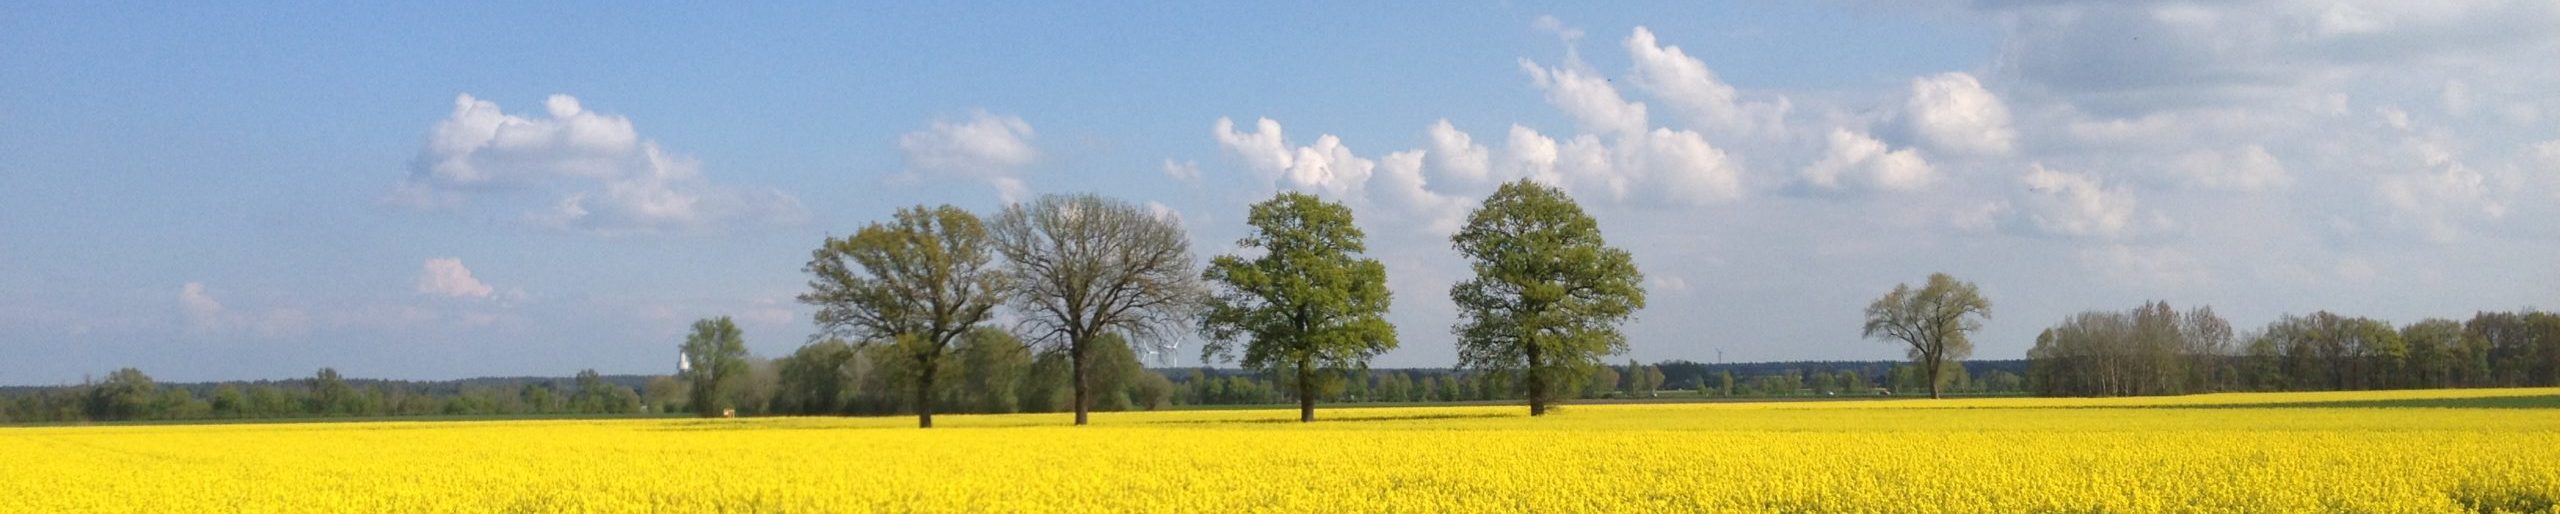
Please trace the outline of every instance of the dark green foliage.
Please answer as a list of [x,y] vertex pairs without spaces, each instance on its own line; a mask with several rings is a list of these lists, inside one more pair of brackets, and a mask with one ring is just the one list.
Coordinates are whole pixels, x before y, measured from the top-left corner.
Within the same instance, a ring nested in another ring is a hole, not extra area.
[[1361,256],[1366,243],[1348,208],[1303,193],[1285,192],[1251,207],[1247,222],[1254,232],[1238,242],[1239,250],[1257,256],[1225,255],[1214,258],[1202,279],[1218,287],[1199,326],[1208,342],[1202,360],[1236,359],[1241,352],[1242,366],[1286,378],[1300,399],[1301,421],[1313,421],[1315,400],[1327,383],[1347,373],[1366,369],[1368,359],[1396,347],[1395,327],[1384,319],[1391,302],[1382,263]]
[[[1087,374],[1089,393],[1086,411],[1125,411],[1169,404],[1174,385],[1155,371],[1146,369],[1130,344],[1114,333],[1096,339],[1090,350]],[[1070,359],[1060,350],[1042,351],[1030,361],[1028,374],[1017,384],[1021,412],[1075,412]]]
[[2154,302],[2126,312],[2090,312],[2079,314],[2040,334],[2028,354],[2031,367],[2027,377],[2034,393],[2051,396],[2115,396],[2181,394],[2235,389],[2234,372],[2225,358],[2233,347],[2232,328],[2208,307],[2179,313],[2163,302]]
[[895,349],[879,361],[912,394],[910,406],[918,415],[919,427],[930,428],[946,354],[962,335],[990,317],[1005,288],[1005,275],[991,266],[994,254],[988,229],[976,216],[960,208],[946,205],[929,209],[921,206],[900,210],[889,224],[872,223],[847,239],[827,239],[804,269],[811,275],[810,290],[798,300],[819,307],[816,319],[823,335],[851,337],[856,346],[884,345]]
[[1057,412],[1070,410],[1074,397],[1070,383],[1074,378],[1071,368],[1072,364],[1064,351],[1039,351],[1025,380],[1018,384],[1018,397],[1022,412]]
[[109,374],[106,380],[89,391],[90,400],[86,413],[90,419],[109,421],[143,419],[155,413],[155,405],[158,398],[156,384],[149,376],[134,368],[123,368]]
[[847,413],[859,372],[855,348],[841,339],[830,338],[805,345],[789,356],[775,360],[781,385],[773,399],[772,411],[790,414],[814,415]]
[[574,378],[575,385],[568,402],[568,411],[589,414],[633,413],[638,411],[640,404],[639,395],[629,387],[610,383],[603,379],[601,374],[592,369],[580,371]]
[[579,378],[488,378],[432,382],[395,381],[346,378],[331,369],[302,380],[173,384],[153,381],[146,393],[140,384],[149,377],[138,370],[117,370],[104,381],[72,386],[38,387],[0,387],[0,422],[11,423],[411,416],[460,416],[635,413],[643,407],[633,388],[651,377],[580,374]]
[[2125,313],[2091,312],[2076,316],[2044,332],[2030,356],[2034,365],[2027,378],[2030,388],[2045,395],[2150,395],[2235,390],[2344,390],[2469,387],[2523,387],[2560,385],[2544,356],[2560,354],[2560,315],[2540,312],[2482,312],[2467,322],[2431,318],[2394,329],[2387,321],[2322,312],[2280,317],[2243,341],[2231,341],[2229,326],[2205,308],[2180,315],[2157,303]]
[[968,333],[956,351],[961,370],[961,387],[956,388],[949,403],[957,410],[987,413],[1009,413],[1021,410],[1020,384],[1029,378],[1033,357],[1031,349],[1008,331],[990,327],[980,327]]
[[1517,377],[1528,397],[1532,415],[1543,415],[1548,405],[1575,391],[1604,357],[1626,352],[1628,342],[1618,327],[1646,304],[1641,275],[1628,252],[1607,245],[1595,221],[1560,189],[1524,179],[1504,184],[1477,209],[1451,241],[1475,274],[1450,289],[1461,318],[1456,327],[1461,366],[1490,372],[1485,377]]
[[321,368],[310,381],[310,391],[308,411],[325,415],[348,415],[365,410],[353,389],[347,384],[339,372],[332,368]]
[[728,316],[697,321],[680,350],[686,365],[679,375],[691,385],[688,403],[696,414],[703,416],[721,416],[738,407],[735,394],[745,383],[751,370],[742,332]]

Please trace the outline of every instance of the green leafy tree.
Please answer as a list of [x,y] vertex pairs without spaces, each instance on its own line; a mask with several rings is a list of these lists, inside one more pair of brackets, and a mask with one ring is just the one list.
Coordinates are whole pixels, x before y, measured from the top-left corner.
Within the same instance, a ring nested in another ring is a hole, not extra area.
[[1593,370],[1583,389],[1582,396],[1586,398],[1607,398],[1614,392],[1619,392],[1619,386],[1625,382],[1625,375],[1620,368],[1608,366],[1597,366]]
[[649,410],[654,413],[674,412],[686,398],[689,388],[677,377],[660,375],[650,377],[643,387],[642,395]]
[[318,370],[310,381],[310,395],[307,399],[308,408],[306,412],[319,415],[346,415],[357,414],[350,407],[355,401],[356,392],[345,380],[337,370],[325,367]]
[[1097,339],[1086,364],[1093,410],[1110,411],[1128,411],[1139,407],[1135,389],[1136,385],[1144,376],[1153,373],[1146,369],[1135,348],[1117,333],[1107,333]]
[[1395,327],[1383,318],[1391,306],[1383,263],[1363,256],[1365,241],[1348,208],[1304,193],[1286,192],[1250,207],[1247,223],[1254,231],[1238,243],[1240,253],[1215,257],[1202,278],[1217,288],[1201,321],[1201,332],[1208,341],[1202,359],[1235,361],[1240,347],[1243,367],[1294,378],[1302,422],[1313,421],[1321,381],[1367,370],[1368,360],[1397,346]]
[[683,359],[679,375],[691,385],[688,402],[697,414],[705,417],[718,416],[738,407],[734,398],[748,377],[750,370],[742,332],[728,316],[695,321],[689,335],[680,348]]
[[1071,409],[1075,396],[1070,382],[1075,380],[1071,363],[1063,350],[1036,352],[1029,373],[1018,386],[1017,397],[1023,412],[1058,412]]
[[848,238],[826,240],[807,266],[812,290],[799,296],[799,301],[819,307],[815,317],[822,334],[848,336],[860,344],[894,344],[908,371],[919,427],[932,428],[936,386],[945,356],[961,336],[988,318],[1002,299],[1005,276],[991,264],[994,257],[987,228],[975,214],[946,204],[932,209],[920,206],[900,210],[889,223],[872,223]]
[[1178,220],[1123,201],[1085,193],[1081,195],[1046,195],[1033,202],[1008,206],[989,227],[995,246],[1004,257],[1015,307],[1025,315],[1026,337],[1061,348],[1069,360],[1075,424],[1086,425],[1093,398],[1087,378],[1094,350],[1108,333],[1138,341],[1165,344],[1176,333],[1192,326],[1205,292],[1198,280],[1189,240]]
[[1991,303],[1981,295],[1976,285],[1936,272],[1929,277],[1923,287],[1915,289],[1906,284],[1900,285],[1866,308],[1865,337],[1886,339],[1908,345],[1909,356],[1918,366],[1932,398],[1941,398],[1941,384],[1947,376],[1944,372],[1946,365],[1969,356],[1972,346],[1967,334],[1980,328],[1982,320],[1990,316]]
[[569,403],[576,412],[585,413],[628,413],[636,410],[639,404],[638,394],[629,388],[606,381],[599,373],[592,369],[580,370],[574,379],[576,388]]
[[2532,351],[2526,354],[2535,361],[2531,364],[2537,378],[2532,384],[2543,387],[2560,386],[2560,313],[2530,311],[2525,314],[2525,319],[2536,343]]
[[210,414],[209,403],[195,397],[192,391],[182,388],[172,387],[162,389],[161,397],[156,400],[156,408],[159,419],[202,419]]
[[1389,402],[1401,402],[1410,401],[1409,396],[1412,383],[1400,372],[1387,372],[1380,375],[1377,379],[1377,387],[1372,391],[1376,401]]
[[525,384],[519,393],[521,400],[527,405],[531,412],[538,413],[553,413],[561,411],[562,401],[549,383],[545,382]]
[[2463,336],[2461,323],[2455,321],[2437,318],[2424,320],[2402,328],[2402,339],[2407,343],[2409,360],[2408,373],[2405,383],[2413,387],[2432,388],[2452,387],[2451,377],[2455,365],[2454,352]]
[[744,379],[733,389],[731,402],[741,415],[759,415],[771,412],[772,400],[780,389],[780,380],[778,367],[772,359],[750,355],[744,358],[747,365],[747,372]]
[[1651,388],[1644,382],[1647,378],[1644,365],[1631,358],[1626,365],[1619,370],[1621,378],[1615,383],[1608,385],[1619,388],[1624,397],[1633,398],[1649,395]]
[[1147,410],[1158,410],[1171,406],[1176,388],[1169,378],[1152,371],[1144,371],[1128,387],[1128,395],[1136,408]]
[[1646,397],[1653,397],[1660,388],[1666,383],[1667,377],[1659,366],[1651,365],[1642,366],[1640,387],[1636,394]]
[[213,416],[225,418],[237,418],[246,416],[248,408],[248,399],[241,389],[231,383],[225,383],[215,387],[209,407]]
[[90,389],[86,415],[89,419],[104,421],[135,420],[157,416],[161,397],[156,384],[148,375],[135,368],[122,368],[109,373],[105,380]]
[[1462,366],[1520,376],[1533,415],[1543,415],[1550,405],[1575,389],[1605,357],[1626,352],[1628,342],[1618,327],[1646,303],[1641,275],[1628,252],[1607,245],[1595,221],[1560,189],[1524,179],[1504,184],[1470,215],[1465,226],[1451,238],[1454,246],[1469,262],[1475,276],[1450,290],[1461,317],[1455,328]]
[[781,384],[773,402],[775,411],[793,414],[815,415],[844,413],[849,396],[853,393],[855,348],[839,338],[830,337],[804,345],[792,354],[775,361]]
[[957,403],[976,412],[995,413],[1011,413],[1021,409],[1018,394],[1020,384],[1028,379],[1033,357],[1031,350],[1011,333],[1000,328],[981,326],[966,334],[957,350],[960,359],[963,379],[962,395]]

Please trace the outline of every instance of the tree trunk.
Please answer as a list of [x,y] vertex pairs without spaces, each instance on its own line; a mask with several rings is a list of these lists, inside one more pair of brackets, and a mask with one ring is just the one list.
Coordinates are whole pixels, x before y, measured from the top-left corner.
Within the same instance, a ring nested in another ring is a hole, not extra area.
[[931,359],[918,359],[923,366],[916,394],[916,406],[919,418],[919,428],[928,429],[933,427],[933,415],[934,409],[931,394],[936,377],[936,370]]
[[1088,394],[1086,380],[1084,342],[1073,342],[1070,349],[1072,393],[1073,399],[1074,425],[1083,426],[1088,424]]
[[1532,416],[1543,416],[1547,409],[1547,397],[1546,390],[1547,386],[1544,381],[1538,349],[1533,343],[1525,347],[1525,354],[1527,362],[1526,377],[1526,386]]
[[1943,349],[1941,352],[1925,353],[1923,357],[1927,360],[1926,367],[1926,380],[1931,399],[1941,399],[1940,383],[1942,355]]
[[1310,361],[1303,356],[1299,363],[1298,382],[1297,386],[1299,399],[1300,419],[1301,423],[1312,422],[1314,418],[1316,388]]
[[1314,421],[1315,417],[1314,411],[1315,407],[1315,399],[1307,387],[1301,386],[1300,411],[1300,419],[1301,423]]

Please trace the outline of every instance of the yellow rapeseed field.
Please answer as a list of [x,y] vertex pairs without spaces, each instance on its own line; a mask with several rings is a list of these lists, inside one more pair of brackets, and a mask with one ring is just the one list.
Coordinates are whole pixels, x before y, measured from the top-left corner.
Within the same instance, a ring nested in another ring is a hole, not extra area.
[[1319,423],[1301,425],[1288,410],[1097,413],[1090,427],[1069,427],[1067,415],[944,416],[930,432],[911,428],[912,418],[337,423],[0,428],[0,512],[862,512],[866,511],[1301,512],[1387,511],[1612,512],[1675,511],[1882,512],[2552,512],[2560,493],[2560,410],[2431,406],[2426,400],[2560,395],[2560,389],[2209,395],[2171,398],[1918,400],[1570,406],[1545,418],[1528,418],[1521,407],[1323,409]]

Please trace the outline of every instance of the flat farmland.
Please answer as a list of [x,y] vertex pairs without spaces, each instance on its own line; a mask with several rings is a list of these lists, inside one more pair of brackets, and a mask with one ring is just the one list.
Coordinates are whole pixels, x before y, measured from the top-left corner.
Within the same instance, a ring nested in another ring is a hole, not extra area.
[[2553,512],[2560,495],[2560,388],[2333,393],[2260,393],[2112,399],[1985,399],[1572,405],[1537,419],[1515,406],[1320,409],[1318,423],[1297,424],[1294,409],[1095,413],[1093,426],[1071,427],[1065,414],[942,416],[936,429],[918,431],[906,417],[385,422],[0,428],[0,489],[12,492],[0,512],[868,512],[872,511],[1301,512],[1375,511],[1672,512]]

